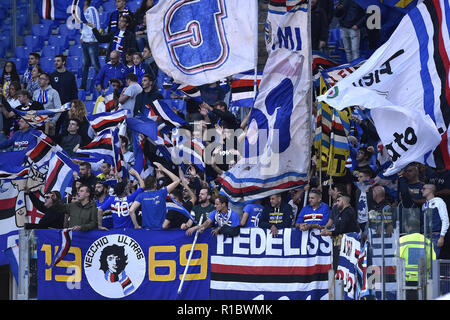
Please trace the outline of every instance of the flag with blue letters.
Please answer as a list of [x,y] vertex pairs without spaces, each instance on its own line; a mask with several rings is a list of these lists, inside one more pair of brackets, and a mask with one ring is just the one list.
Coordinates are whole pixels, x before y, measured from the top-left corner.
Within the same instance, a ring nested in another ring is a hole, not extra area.
[[175,83],[184,83],[196,86],[215,82],[231,75],[254,68],[257,55],[256,50],[257,24],[257,0],[212,0],[190,1],[168,0],[159,2],[148,11],[146,16],[149,45],[158,67],[174,79]]
[[305,185],[307,181],[310,161],[312,136],[311,111],[311,53],[309,49],[308,18],[307,4],[301,4],[284,13],[282,21],[277,30],[272,31],[272,36],[280,35],[280,38],[272,38],[273,45],[264,69],[254,106],[251,111],[244,144],[244,150],[240,151],[243,157],[236,165],[219,177],[219,181],[222,185],[222,192],[234,203],[244,205],[253,200],[263,198],[282,191]]

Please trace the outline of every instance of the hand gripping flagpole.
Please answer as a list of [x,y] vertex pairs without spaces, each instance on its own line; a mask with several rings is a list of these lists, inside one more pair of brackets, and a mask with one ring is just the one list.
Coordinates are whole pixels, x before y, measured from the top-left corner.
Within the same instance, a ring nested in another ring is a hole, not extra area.
[[[192,257],[194,250],[195,245],[198,237],[198,229],[195,234],[194,238],[188,259],[183,275],[183,276],[178,289],[177,294],[178,295],[181,293],[183,284],[184,284],[185,279]],[[200,226],[202,224],[203,216],[203,214],[201,217],[198,225]]]

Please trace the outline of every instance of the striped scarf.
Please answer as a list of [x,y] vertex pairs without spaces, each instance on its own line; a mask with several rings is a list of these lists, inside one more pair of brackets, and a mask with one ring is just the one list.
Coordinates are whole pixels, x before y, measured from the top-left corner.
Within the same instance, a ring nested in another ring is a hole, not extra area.
[[134,287],[129,276],[126,275],[125,271],[123,271],[119,274],[115,273],[111,273],[108,269],[105,274],[105,279],[109,282],[111,283],[120,282],[121,285],[125,295],[129,294],[133,289],[134,291]]
[[38,102],[42,103],[44,106],[48,101],[48,92],[47,94],[48,89],[42,90],[41,88],[40,93],[38,98]]

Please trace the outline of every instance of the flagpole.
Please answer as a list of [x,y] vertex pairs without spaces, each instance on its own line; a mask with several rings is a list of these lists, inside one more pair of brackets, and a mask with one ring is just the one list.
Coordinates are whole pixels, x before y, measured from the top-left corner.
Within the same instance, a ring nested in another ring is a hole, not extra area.
[[252,106],[251,105],[249,112],[250,112],[254,105],[256,100],[257,92],[257,87],[258,67],[258,47],[259,27],[258,17],[259,9],[259,5],[257,0],[256,3],[256,7],[255,14],[256,16],[255,21],[256,25],[255,26],[256,30],[255,31],[254,48],[255,52],[254,63],[254,82],[253,86],[254,94],[254,98]]
[[111,136],[113,156],[114,166],[114,168],[117,174],[118,174],[117,169],[117,164],[115,152],[115,146],[113,133],[111,128],[109,128],[109,129]]
[[[184,284],[185,279],[192,257],[194,250],[195,245],[198,237],[198,231],[197,229],[191,248],[187,263],[184,271],[183,276],[178,289],[177,294],[178,295],[181,293],[183,284]],[[203,215],[202,215],[199,221],[199,227],[202,223],[203,219]]]
[[[309,118],[310,128],[308,137],[310,145],[312,142],[312,108],[314,100],[313,91],[313,86],[312,63],[312,48],[311,41],[309,41],[309,46],[308,50],[309,56],[309,61],[307,61],[309,68],[310,84],[309,89],[310,93],[309,98]],[[310,1],[308,1],[307,28],[307,34],[310,35],[311,33],[311,6]],[[319,159],[320,163],[319,180],[320,186],[322,183],[321,181],[322,175],[321,171],[322,167],[321,162],[322,142],[320,145],[320,152]],[[313,170],[311,169],[311,144],[307,151],[310,153],[309,171]]]

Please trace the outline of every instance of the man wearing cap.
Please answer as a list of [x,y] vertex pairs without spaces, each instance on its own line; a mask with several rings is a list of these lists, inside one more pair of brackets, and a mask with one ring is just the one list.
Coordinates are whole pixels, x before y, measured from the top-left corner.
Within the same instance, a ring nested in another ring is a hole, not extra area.
[[12,149],[7,151],[20,151],[29,150],[35,146],[37,142],[37,139],[35,135],[39,135],[38,131],[30,127],[27,121],[22,118],[21,117],[18,121],[19,130],[14,132],[14,133],[10,139],[5,140],[0,143],[0,150],[5,149],[11,147]]
[[296,227],[303,231],[306,231],[312,228],[316,228],[323,229],[327,223],[329,218],[330,212],[329,206],[321,201],[322,197],[320,191],[315,189],[311,189],[308,196],[309,205],[305,206],[300,212],[296,221]]

